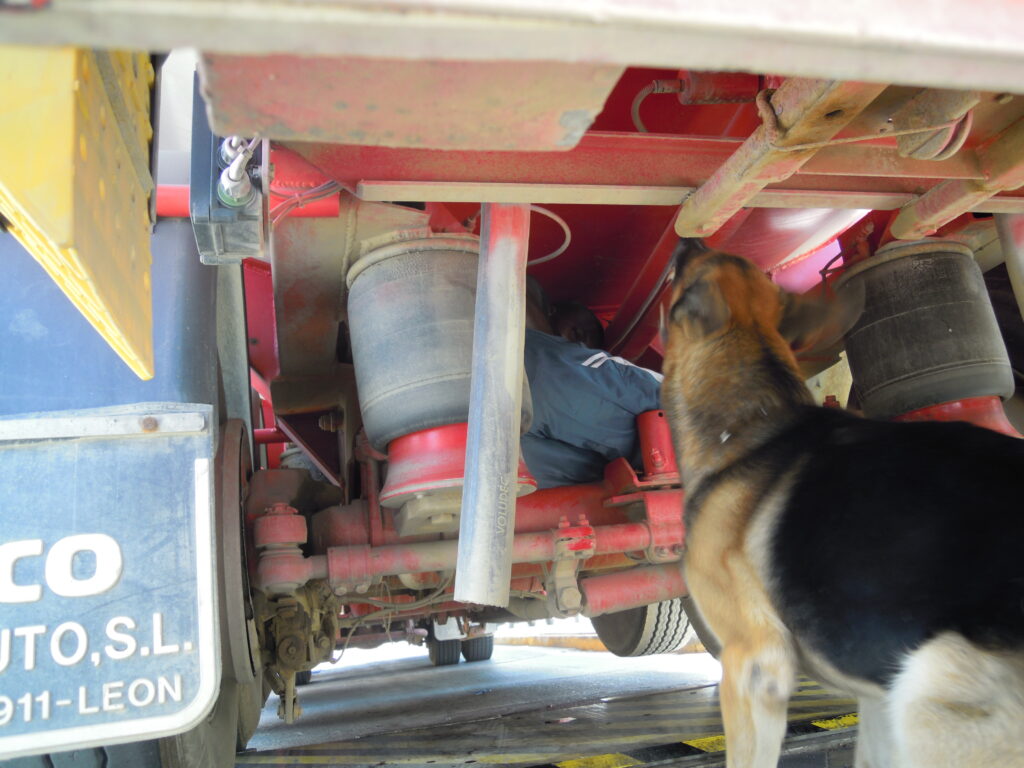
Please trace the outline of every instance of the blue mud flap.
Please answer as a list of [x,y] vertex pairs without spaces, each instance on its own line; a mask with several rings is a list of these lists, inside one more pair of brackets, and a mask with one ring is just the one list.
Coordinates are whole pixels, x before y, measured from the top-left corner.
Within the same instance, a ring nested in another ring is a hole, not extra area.
[[0,419],[0,709],[0,758],[125,742],[179,733],[192,727],[208,714],[216,699],[220,681],[214,546],[214,446],[216,425],[212,407],[206,405],[151,403],[109,408],[58,412]]

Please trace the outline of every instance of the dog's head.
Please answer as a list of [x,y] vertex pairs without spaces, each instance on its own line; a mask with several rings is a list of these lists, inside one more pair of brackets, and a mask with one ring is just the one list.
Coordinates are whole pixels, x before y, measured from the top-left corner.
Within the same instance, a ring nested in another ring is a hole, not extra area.
[[793,351],[804,352],[825,349],[839,340],[860,316],[864,296],[847,292],[840,300],[826,301],[816,297],[790,294],[777,287],[756,265],[744,258],[709,249],[702,241],[682,238],[675,252],[675,274],[667,332],[670,345],[695,345],[724,336],[730,330],[747,329],[771,340],[782,338]]

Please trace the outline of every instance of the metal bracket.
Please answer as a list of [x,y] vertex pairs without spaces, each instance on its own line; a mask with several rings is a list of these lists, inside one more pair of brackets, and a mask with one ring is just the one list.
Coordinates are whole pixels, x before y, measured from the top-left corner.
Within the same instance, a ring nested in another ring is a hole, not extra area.
[[554,615],[564,617],[578,614],[582,607],[582,594],[579,588],[578,573],[581,561],[589,558],[594,553],[596,542],[594,529],[589,523],[585,515],[580,515],[577,526],[571,526],[567,517],[563,516],[554,532],[555,558],[552,567],[547,573],[546,586],[548,601]]

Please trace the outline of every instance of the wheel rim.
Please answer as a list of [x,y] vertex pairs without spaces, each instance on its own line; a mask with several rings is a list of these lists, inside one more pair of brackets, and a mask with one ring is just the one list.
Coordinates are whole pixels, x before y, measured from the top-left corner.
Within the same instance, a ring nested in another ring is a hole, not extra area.
[[246,556],[243,509],[252,470],[251,459],[244,423],[240,420],[230,420],[224,425],[218,459],[220,488],[218,492],[221,575],[225,596],[223,608],[227,632],[227,647],[234,679],[242,685],[255,681],[261,665],[259,657]]

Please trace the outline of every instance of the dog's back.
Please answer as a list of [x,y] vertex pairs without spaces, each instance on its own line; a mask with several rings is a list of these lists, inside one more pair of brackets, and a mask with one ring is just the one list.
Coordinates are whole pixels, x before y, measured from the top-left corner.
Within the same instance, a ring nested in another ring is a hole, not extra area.
[[944,632],[954,632],[983,648],[1024,648],[1024,516],[1019,496],[1024,474],[1024,441],[957,423],[895,424],[869,421],[825,409],[809,409],[804,417],[777,439],[800,465],[772,535],[771,554],[772,590],[786,625],[799,628],[801,643],[826,656],[840,671],[884,685],[891,684],[904,654]]
[[1024,442],[962,424],[896,424],[870,421],[811,406],[778,328],[786,323],[786,301],[766,279],[733,257],[711,253],[682,269],[670,331],[663,399],[674,427],[688,487],[686,573],[695,601],[723,646],[722,702],[731,765],[774,766],[797,665],[860,697],[861,725],[857,766],[1024,766],[1024,513],[1016,497],[1024,476]]

